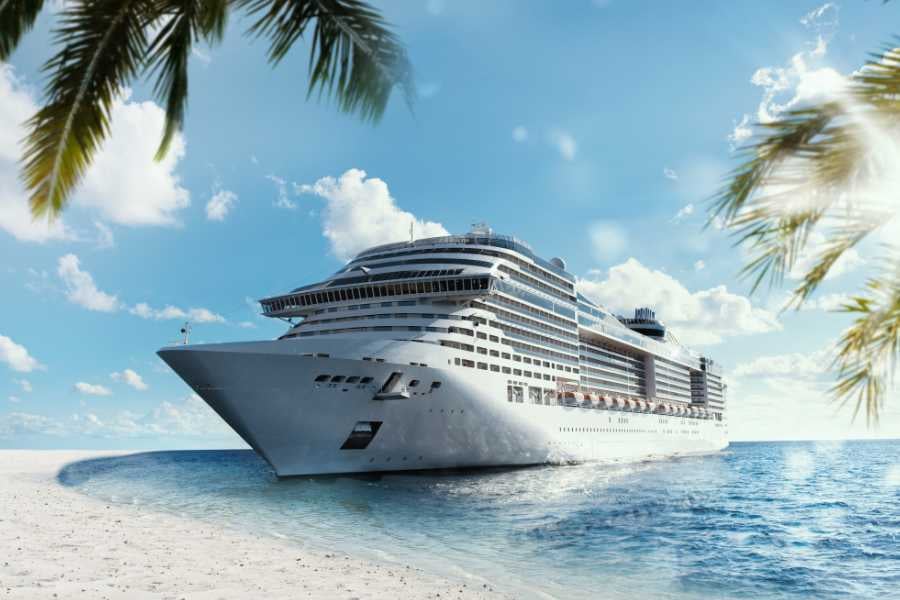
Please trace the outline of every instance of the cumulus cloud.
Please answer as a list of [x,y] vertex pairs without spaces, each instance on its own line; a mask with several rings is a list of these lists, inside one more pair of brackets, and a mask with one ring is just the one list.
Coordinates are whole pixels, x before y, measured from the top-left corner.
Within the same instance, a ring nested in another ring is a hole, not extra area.
[[678,175],[675,170],[668,167],[664,167],[663,172],[664,177],[674,181],[678,180]]
[[38,434],[58,436],[65,433],[65,429],[61,423],[46,416],[28,413],[18,412],[14,412],[4,415],[0,415],[0,438],[8,438],[20,435]]
[[684,285],[668,274],[647,268],[633,257],[623,263],[610,268],[606,274],[594,272],[592,276],[578,281],[578,288],[583,294],[620,314],[630,314],[635,307],[648,306],[655,309],[659,316],[682,342],[695,345],[720,343],[726,337],[769,332],[782,328],[775,315],[767,310],[753,306],[748,298],[729,292],[724,285],[694,292],[689,291]]
[[8,438],[20,435],[85,435],[113,439],[124,439],[151,436],[155,438],[162,436],[200,438],[209,437],[234,436],[222,420],[195,394],[173,401],[164,401],[145,413],[139,413],[127,410],[118,411],[109,415],[100,415],[95,412],[77,413],[64,421],[41,415],[18,412],[0,416],[0,438]]
[[96,396],[107,396],[111,395],[111,391],[103,385],[96,384],[92,384],[85,382],[78,382],[73,385],[75,391],[85,395]]
[[297,203],[290,199],[288,193],[287,180],[272,174],[265,177],[275,184],[277,191],[277,198],[274,204],[277,208],[292,210],[297,208]]
[[[176,213],[190,204],[189,192],[181,186],[175,171],[185,152],[184,138],[177,133],[168,154],[163,161],[154,161],[164,121],[164,110],[152,102],[131,102],[129,90],[112,104],[110,135],[98,152],[73,196],[73,204],[92,208],[106,221],[128,225],[177,225]],[[44,243],[53,240],[90,240],[92,236],[77,233],[61,218],[32,220],[26,192],[19,179],[19,160],[22,154],[21,142],[27,133],[23,124],[39,109],[34,94],[17,79],[11,66],[0,64],[0,227],[20,241]],[[98,244],[102,245],[111,239],[108,230],[99,232]]]
[[797,353],[762,356],[757,357],[748,362],[740,364],[731,371],[731,375],[738,377],[746,377],[750,376],[769,377],[788,376],[805,377],[818,375],[825,372],[829,363],[826,350],[808,354]]
[[564,159],[570,161],[575,159],[577,152],[577,143],[574,137],[568,132],[561,130],[552,130],[549,135],[549,141],[557,150]]
[[414,237],[423,238],[447,235],[447,230],[439,223],[420,220],[414,215],[399,208],[384,181],[377,178],[367,178],[367,174],[359,169],[350,169],[338,178],[323,177],[311,185],[296,186],[299,193],[313,194],[325,200],[325,207],[322,212],[322,234],[329,240],[332,253],[342,260],[347,260],[365,248],[380,244],[408,240],[412,225]]
[[54,220],[32,218],[25,190],[19,178],[19,160],[22,155],[21,143],[27,133],[23,125],[39,109],[32,94],[16,76],[13,67],[0,63],[0,227],[19,241],[42,243],[54,240],[74,240],[77,236],[61,217]]
[[628,237],[625,229],[615,222],[605,221],[596,221],[589,226],[588,231],[589,238],[593,255],[596,260],[603,262],[615,259],[623,253],[626,249],[628,241]]
[[521,143],[527,141],[529,134],[527,129],[523,126],[520,125],[515,127],[512,131],[512,139],[516,142]]
[[228,214],[238,198],[236,194],[228,190],[218,190],[206,204],[206,215],[208,220],[223,221]]
[[180,183],[176,170],[180,161],[185,156],[186,144],[181,134],[175,134],[165,159],[158,161],[154,159],[165,120],[165,111],[153,102],[130,102],[130,89],[114,102],[111,113],[111,134],[101,147],[76,194],[74,201],[78,204],[96,209],[104,219],[118,224],[134,226],[151,225],[173,226],[178,224],[178,212],[190,205],[190,194]]
[[73,254],[67,254],[59,259],[57,272],[66,289],[66,297],[73,303],[92,311],[107,312],[113,312],[119,309],[120,305],[118,298],[114,295],[108,294],[98,289],[90,273],[86,271],[81,270],[79,258]]
[[699,259],[694,263],[694,267],[695,271],[699,271],[704,270],[706,266],[705,262],[701,259]]
[[753,131],[750,122],[750,115],[744,114],[740,120],[734,122],[734,127],[732,131],[728,136],[728,140],[730,144],[731,149],[734,150],[741,146],[747,140],[752,137]]
[[145,319],[160,320],[169,320],[174,319],[185,320],[200,323],[223,323],[227,321],[224,317],[205,308],[190,308],[186,310],[170,305],[168,305],[161,309],[157,309],[153,308],[146,303],[138,303],[129,309],[129,313]]
[[672,221],[678,222],[694,214],[695,209],[694,204],[690,203],[683,207],[678,211]]
[[[827,53],[828,44],[838,24],[837,12],[839,7],[832,3],[827,3],[805,15],[800,22],[816,33],[815,40],[811,47],[793,55],[785,65],[760,67],[752,74],[751,83],[762,90],[762,96],[756,110],[755,121],[764,124],[773,121],[786,111],[796,109],[814,102],[839,99],[846,90],[848,82],[846,77],[833,68],[820,64]],[[729,138],[734,147],[751,136],[750,115],[744,115],[736,124]]]
[[0,362],[6,363],[9,368],[18,372],[29,372],[45,368],[38,360],[34,358],[24,346],[17,343],[7,336],[0,335]]
[[110,374],[110,378],[115,381],[124,383],[137,390],[142,391],[147,390],[149,386],[145,383],[140,375],[130,368],[127,368],[120,372],[114,372]]

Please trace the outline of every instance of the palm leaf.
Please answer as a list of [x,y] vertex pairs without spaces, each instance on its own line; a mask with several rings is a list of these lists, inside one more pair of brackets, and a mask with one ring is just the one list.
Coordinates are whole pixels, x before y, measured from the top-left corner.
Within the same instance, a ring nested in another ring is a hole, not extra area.
[[144,29],[147,24],[147,15],[152,13],[147,0],[83,0],[69,4],[61,16],[61,24],[55,32],[55,41],[63,47],[43,68],[51,76],[46,89],[47,103],[29,120],[24,159],[24,179],[30,194],[31,211],[36,216],[47,214],[53,216],[61,210],[70,192],[80,179],[98,148],[109,132],[109,116],[112,104],[123,85],[130,81],[140,66],[147,46]]
[[279,63],[296,41],[302,37],[311,23],[315,22],[311,42],[308,96],[317,93],[333,97],[343,112],[357,113],[364,119],[376,121],[382,116],[393,87],[400,86],[410,106],[413,98],[412,69],[405,50],[377,12],[365,3],[357,0],[238,0],[238,4],[257,17],[248,33],[270,38],[269,58],[272,63]]
[[892,378],[897,357],[900,353],[900,269],[895,261],[887,264],[880,277],[870,278],[862,293],[854,297],[841,309],[845,312],[857,315],[855,321],[842,335],[834,365],[838,370],[838,380],[832,389],[833,394],[844,403],[855,399],[854,419],[864,407],[868,423],[877,422],[885,391]]
[[156,5],[156,18],[165,22],[148,49],[148,61],[158,76],[153,91],[164,100],[166,108],[166,118],[163,136],[156,155],[157,161],[164,157],[175,134],[183,127],[188,91],[188,65],[193,43],[200,37],[211,43],[220,41],[224,32],[227,16],[227,0],[163,0]]
[[16,48],[22,36],[30,30],[43,7],[43,0],[0,0],[0,61],[6,61]]

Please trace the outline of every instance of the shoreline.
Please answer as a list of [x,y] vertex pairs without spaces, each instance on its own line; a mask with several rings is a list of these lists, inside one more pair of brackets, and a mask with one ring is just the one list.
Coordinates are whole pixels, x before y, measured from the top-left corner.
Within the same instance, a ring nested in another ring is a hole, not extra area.
[[6,598],[63,598],[76,597],[120,599],[229,599],[264,595],[268,598],[449,598],[478,599],[511,598],[485,583],[451,579],[407,565],[381,563],[340,552],[322,552],[267,535],[254,535],[134,505],[107,503],[61,485],[55,477],[65,464],[93,458],[126,455],[131,451],[0,450],[0,536],[6,547],[0,560],[0,591]]

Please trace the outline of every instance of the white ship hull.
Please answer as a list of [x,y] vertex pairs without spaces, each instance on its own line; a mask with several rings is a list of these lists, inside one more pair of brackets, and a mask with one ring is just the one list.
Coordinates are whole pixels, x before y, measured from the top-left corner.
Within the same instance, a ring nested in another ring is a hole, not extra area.
[[[169,347],[160,351],[160,356],[281,476],[335,473],[504,466],[591,461],[630,460],[715,452],[728,446],[727,421],[671,416],[621,410],[512,402],[507,399],[508,375],[453,366],[449,349],[430,344],[361,336],[336,336],[327,340],[287,340]],[[404,384],[418,379],[422,384],[390,399],[376,399],[381,385],[395,372],[401,373]],[[360,422],[380,424],[365,448],[342,450],[355,426]],[[372,377],[368,384],[315,382],[321,374]],[[384,362],[361,360],[360,356],[380,356]],[[429,387],[436,380],[440,387]]]

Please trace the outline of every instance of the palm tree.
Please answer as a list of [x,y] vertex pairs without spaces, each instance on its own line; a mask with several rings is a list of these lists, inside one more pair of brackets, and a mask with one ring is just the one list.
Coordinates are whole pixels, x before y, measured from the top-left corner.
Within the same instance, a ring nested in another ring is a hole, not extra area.
[[[762,284],[777,285],[793,270],[814,232],[825,235],[826,241],[790,295],[789,304],[797,308],[810,297],[844,254],[872,237],[897,215],[900,185],[900,49],[889,45],[849,79],[846,89],[835,98],[781,114],[775,121],[757,124],[750,142],[739,150],[740,163],[711,202],[709,223],[730,228],[738,243],[746,245],[751,254],[741,274],[752,277],[754,290]],[[830,392],[843,403],[855,401],[854,419],[864,406],[869,424],[877,421],[900,349],[900,256],[891,244],[882,244],[877,271],[856,294],[848,298],[839,310],[855,316],[851,326],[844,331],[837,344],[833,365],[838,379]]]
[[[32,215],[54,217],[62,210],[109,131],[111,106],[124,87],[142,73],[155,78],[154,92],[166,108],[166,122],[156,159],[164,157],[174,135],[183,126],[188,93],[188,62],[194,42],[220,43],[230,14],[238,11],[253,19],[248,34],[269,39],[268,59],[274,64],[280,62],[296,42],[312,27],[307,94],[331,97],[343,111],[373,122],[380,120],[394,86],[400,87],[409,103],[413,98],[412,73],[406,51],[375,10],[360,0],[68,0],[59,16],[53,39],[57,51],[43,66],[48,78],[44,104],[29,121],[23,160],[23,178],[30,195]],[[41,12],[44,0],[0,0],[0,62],[7,59]]]

